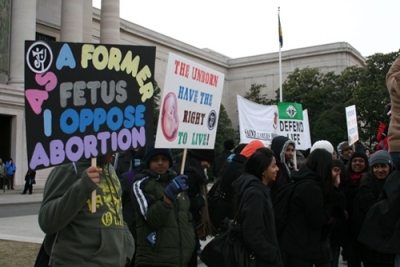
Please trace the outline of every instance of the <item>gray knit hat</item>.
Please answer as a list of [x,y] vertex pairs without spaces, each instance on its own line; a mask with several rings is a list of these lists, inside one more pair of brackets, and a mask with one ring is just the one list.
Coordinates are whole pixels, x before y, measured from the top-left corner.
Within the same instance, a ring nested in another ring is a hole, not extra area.
[[383,150],[380,150],[372,154],[369,160],[370,165],[371,167],[376,164],[388,164],[392,165],[392,161],[390,155],[387,151]]

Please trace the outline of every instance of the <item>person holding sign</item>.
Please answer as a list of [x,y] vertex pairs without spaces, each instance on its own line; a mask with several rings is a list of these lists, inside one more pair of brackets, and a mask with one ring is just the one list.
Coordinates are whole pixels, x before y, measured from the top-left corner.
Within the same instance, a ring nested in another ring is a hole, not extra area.
[[135,258],[135,267],[152,266],[173,266],[180,267],[187,266],[195,246],[194,228],[192,222],[192,217],[190,213],[190,201],[186,193],[187,188],[187,175],[178,175],[170,169],[173,163],[172,154],[170,149],[159,149],[149,146],[146,150],[144,159],[145,163],[145,170],[135,176],[132,192],[132,198],[134,203],[136,220],[137,250]]
[[[97,158],[97,165],[102,167],[91,166],[90,160],[84,159],[75,163],[61,165],[54,168],[47,179],[43,195],[43,200],[39,213],[39,224],[46,236],[44,243],[45,250],[50,256],[51,266],[124,266],[128,265],[134,253],[134,243],[133,238],[123,220],[121,200],[121,186],[113,167],[110,163],[112,159],[112,154]],[[92,213],[91,193],[96,190],[96,212]]]

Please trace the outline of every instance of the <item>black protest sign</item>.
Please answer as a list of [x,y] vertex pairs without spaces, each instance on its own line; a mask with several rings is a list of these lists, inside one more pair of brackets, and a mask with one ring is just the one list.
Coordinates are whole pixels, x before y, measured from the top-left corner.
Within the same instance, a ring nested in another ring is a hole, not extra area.
[[83,158],[90,158],[147,145],[154,143],[153,121],[153,107],[155,52],[155,47],[119,45],[71,43],[32,41],[25,41],[25,104],[27,147],[29,169],[40,169],[68,162],[78,161]]

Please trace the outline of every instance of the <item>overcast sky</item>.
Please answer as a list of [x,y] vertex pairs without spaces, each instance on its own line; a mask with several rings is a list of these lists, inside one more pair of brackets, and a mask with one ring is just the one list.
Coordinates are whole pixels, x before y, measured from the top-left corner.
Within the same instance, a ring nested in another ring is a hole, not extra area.
[[[248,0],[244,1],[230,0],[204,0],[200,1],[180,0],[120,0],[121,17],[139,25],[199,48],[208,48],[230,57],[235,58],[275,52],[279,51],[277,10],[279,5],[281,11],[280,15],[283,34],[283,46],[282,51],[337,42],[347,42],[364,56],[369,56],[375,53],[386,53],[398,51],[400,47],[400,26],[399,22],[400,0],[338,0],[334,1],[314,0]],[[93,0],[93,6],[100,8],[101,0]]]

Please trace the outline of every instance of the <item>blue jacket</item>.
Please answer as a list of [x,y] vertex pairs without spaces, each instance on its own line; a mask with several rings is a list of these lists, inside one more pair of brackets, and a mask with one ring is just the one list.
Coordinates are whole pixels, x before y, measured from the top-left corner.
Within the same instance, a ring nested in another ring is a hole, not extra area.
[[7,161],[5,167],[6,165],[6,175],[14,175],[16,170],[16,166],[14,162],[13,161],[10,165],[9,161]]

